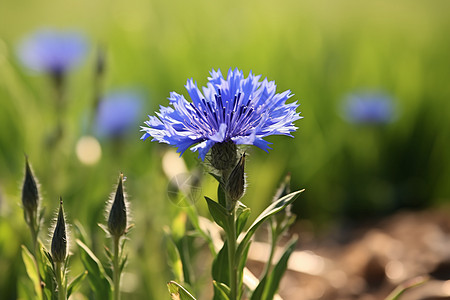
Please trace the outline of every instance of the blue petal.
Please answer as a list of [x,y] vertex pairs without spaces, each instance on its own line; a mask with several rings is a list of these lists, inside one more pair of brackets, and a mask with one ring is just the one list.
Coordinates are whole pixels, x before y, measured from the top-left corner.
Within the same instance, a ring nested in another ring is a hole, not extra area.
[[201,158],[203,162],[207,153],[208,153],[210,149],[216,142],[215,142],[211,140],[208,140],[204,141],[189,149],[193,152],[198,151],[199,153],[199,158]]
[[219,131],[218,131],[213,135],[210,136],[209,139],[214,141],[215,142],[222,142],[225,140],[226,136],[227,125],[223,123],[221,125],[220,123]]

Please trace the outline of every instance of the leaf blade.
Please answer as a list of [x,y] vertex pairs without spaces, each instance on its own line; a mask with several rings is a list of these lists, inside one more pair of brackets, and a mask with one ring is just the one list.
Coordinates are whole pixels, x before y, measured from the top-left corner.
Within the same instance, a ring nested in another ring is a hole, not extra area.
[[237,251],[237,257],[240,257],[242,255],[243,251],[258,227],[268,218],[273,215],[280,211],[295,200],[305,189],[293,192],[275,201],[270,205],[260,214],[247,231],[244,236],[242,240],[239,244]]

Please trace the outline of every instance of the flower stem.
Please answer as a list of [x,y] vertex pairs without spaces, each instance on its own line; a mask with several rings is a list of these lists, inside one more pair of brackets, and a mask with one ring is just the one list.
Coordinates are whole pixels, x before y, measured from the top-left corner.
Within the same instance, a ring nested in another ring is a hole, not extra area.
[[273,224],[270,225],[269,234],[269,240],[270,238],[271,247],[269,257],[262,274],[260,278],[263,278],[267,276],[267,275],[271,270],[272,266],[272,262],[274,255],[276,247],[276,245],[278,240],[278,236],[276,228],[273,227]]
[[[30,215],[30,221],[28,222],[27,223],[30,230],[32,242],[32,253],[35,259],[34,260],[38,278],[42,281],[41,275],[39,271],[39,265],[38,261],[40,261],[40,250],[38,247],[38,226],[36,222],[36,217],[32,215],[31,217]],[[40,294],[41,299],[44,299],[44,292],[42,288],[42,285],[40,285],[40,290],[41,296]]]
[[229,271],[230,281],[230,300],[238,300],[238,288],[237,275],[236,252],[236,248],[237,244],[236,239],[236,209],[235,207],[230,211],[229,222],[229,232],[227,232],[228,252]]
[[64,277],[62,267],[61,262],[55,262],[55,267],[56,279],[58,291],[58,300],[65,300],[66,298],[66,294],[64,282],[63,277]]
[[119,259],[119,241],[120,237],[113,236],[113,244],[114,249],[113,256],[113,274],[114,294],[114,300],[119,300],[120,298],[120,280]]

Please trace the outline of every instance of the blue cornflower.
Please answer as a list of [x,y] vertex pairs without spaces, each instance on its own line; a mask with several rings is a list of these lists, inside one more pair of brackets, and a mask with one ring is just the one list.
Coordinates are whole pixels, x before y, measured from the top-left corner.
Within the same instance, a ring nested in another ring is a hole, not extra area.
[[381,92],[361,92],[349,95],[344,104],[344,118],[351,123],[368,124],[383,124],[391,122],[394,117],[394,106],[392,98]]
[[28,68],[34,71],[42,73],[59,74],[63,74],[80,63],[86,54],[87,50],[87,42],[85,38],[80,32],[72,31],[59,31],[48,29],[40,29],[27,37],[21,42],[18,48],[18,56],[22,63]]
[[96,119],[96,130],[98,135],[104,137],[119,137],[123,135],[132,128],[137,125],[136,122],[143,106],[143,101],[141,96],[138,92],[130,90],[118,90],[109,93],[99,101]]
[[292,123],[301,118],[296,111],[298,106],[297,102],[286,104],[286,102],[292,95],[289,90],[280,94],[276,94],[276,86],[274,82],[266,79],[260,82],[260,75],[255,76],[250,72],[249,76],[245,79],[242,71],[230,69],[226,80],[219,71],[212,70],[207,87],[202,87],[203,94],[191,78],[185,86],[192,101],[187,101],[183,95],[172,92],[169,98],[171,106],[165,107],[161,106],[157,116],[149,116],[149,120],[144,123],[149,127],[142,126],[143,135],[141,139],[145,140],[151,136],[157,141],[177,147],[181,154],[189,148],[194,152],[198,150],[200,159],[204,160],[207,153],[215,144],[254,145],[266,151],[270,150],[269,143],[262,138],[272,135],[288,135],[297,129]]

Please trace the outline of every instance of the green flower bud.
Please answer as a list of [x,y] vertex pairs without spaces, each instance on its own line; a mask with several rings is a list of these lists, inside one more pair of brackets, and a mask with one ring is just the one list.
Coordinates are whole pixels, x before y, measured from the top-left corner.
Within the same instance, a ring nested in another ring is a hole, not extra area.
[[51,248],[51,252],[52,258],[54,262],[64,262],[66,258],[67,254],[67,240],[65,220],[64,216],[62,199],[60,197],[60,205],[57,220],[52,239]]
[[109,213],[108,222],[108,230],[111,236],[118,238],[126,233],[127,221],[127,214],[125,202],[125,197],[123,189],[123,174],[120,174],[119,181],[112,205]]
[[210,162],[212,166],[216,169],[221,171],[226,170],[230,170],[235,166],[237,158],[237,146],[233,141],[229,140],[229,141],[214,144],[211,149],[211,158]]
[[227,203],[228,208],[233,208],[236,202],[244,195],[245,189],[245,152],[240,158],[238,162],[230,174],[228,179],[226,183],[225,189],[229,199],[233,202],[231,203]]
[[26,156],[25,176],[22,191],[22,202],[25,214],[25,218],[28,223],[33,222],[37,214],[38,207],[39,203],[39,196],[37,184],[32,172],[30,166],[28,162],[28,158]]

